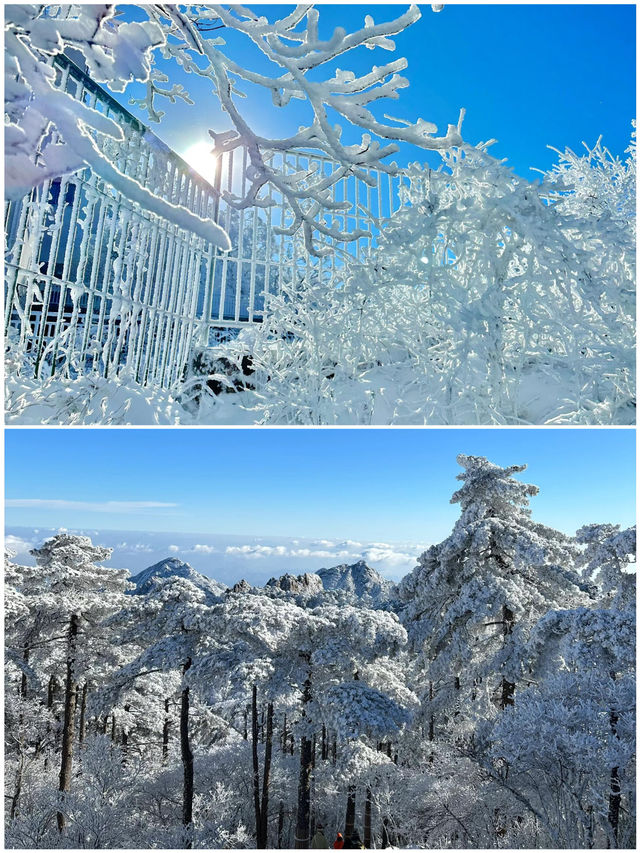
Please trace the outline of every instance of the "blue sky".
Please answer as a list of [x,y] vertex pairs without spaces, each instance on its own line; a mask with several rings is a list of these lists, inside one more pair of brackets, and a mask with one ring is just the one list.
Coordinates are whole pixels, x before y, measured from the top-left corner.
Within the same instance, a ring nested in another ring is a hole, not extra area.
[[500,465],[528,463],[523,479],[540,486],[540,495],[532,500],[533,518],[572,534],[584,522],[635,523],[635,437],[632,429],[513,429],[191,429],[63,429],[7,429],[5,438],[7,525],[197,533],[241,536],[320,537],[375,541],[437,542],[449,533],[459,509],[449,504],[460,469],[455,458],[458,452],[486,456]]
[[[427,3],[421,20],[396,38],[397,56],[407,57],[410,88],[401,91],[399,101],[389,101],[381,111],[411,120],[421,117],[435,122],[443,133],[448,122],[456,123],[460,107],[467,108],[463,137],[472,144],[495,137],[494,156],[506,157],[519,175],[537,177],[528,167],[548,168],[556,157],[546,146],[579,149],[583,140],[592,144],[601,133],[611,151],[621,155],[628,143],[631,120],[635,115],[635,5],[498,4],[447,4],[442,12],[434,15]],[[207,85],[192,75],[181,76],[174,66],[161,65],[175,81],[183,82],[195,97],[197,106],[167,104],[165,120],[152,128],[181,154],[195,143],[208,141],[207,128],[225,129],[229,123],[207,91]],[[361,27],[365,13],[372,13],[377,23],[392,19],[406,9],[406,4],[322,4],[320,10],[320,34],[329,35],[338,24],[352,30]],[[250,93],[243,107],[260,133],[276,135],[295,128],[308,117],[300,101],[285,110],[274,108],[265,93]],[[361,72],[389,60],[392,54],[379,50],[359,50],[340,58],[339,66]],[[247,48],[243,39],[225,32],[231,54],[240,61],[257,62],[261,71],[269,67]],[[254,10],[269,17],[288,11],[291,7],[255,5]],[[402,164],[423,157],[419,151],[406,148],[395,158]],[[130,89],[124,97],[116,96],[126,105]],[[144,121],[146,115],[130,106]],[[127,16],[137,14],[130,6]]]

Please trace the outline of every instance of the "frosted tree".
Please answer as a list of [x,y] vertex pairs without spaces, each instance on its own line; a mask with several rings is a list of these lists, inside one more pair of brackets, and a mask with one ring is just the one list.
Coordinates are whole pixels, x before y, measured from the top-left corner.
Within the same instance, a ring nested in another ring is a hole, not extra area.
[[[532,634],[528,652],[540,686],[531,690],[509,726],[528,713],[530,703],[539,711],[542,704],[556,706],[546,716],[550,727],[555,729],[552,742],[563,744],[565,775],[557,779],[557,766],[539,743],[535,765],[549,779],[550,788],[568,787],[579,840],[593,847],[599,832],[604,833],[610,846],[626,846],[630,829],[627,816],[633,809],[635,736],[633,718],[635,706],[635,574],[632,570],[636,548],[636,527],[621,531],[618,525],[592,524],[581,527],[575,538],[585,546],[580,558],[584,576],[597,586],[598,598],[592,607],[550,611],[541,619]],[[579,695],[581,714],[570,713]],[[558,814],[555,821],[569,832]],[[538,737],[532,737],[530,758]]]
[[[296,695],[295,728],[299,744],[296,847],[309,847],[312,810],[311,796],[316,735],[331,730],[341,750],[346,749],[349,742],[367,736],[374,739],[398,730],[408,719],[407,692],[392,697],[368,682],[369,668],[376,657],[396,651],[405,644],[406,634],[394,615],[351,607],[320,606],[307,611],[288,602],[259,595],[232,594],[218,609],[217,619],[220,632],[228,644],[227,652],[217,649],[202,659],[197,668],[198,679],[214,686],[224,670],[228,680],[247,691],[257,679],[274,702],[283,701],[293,685]],[[355,803],[355,794],[350,788],[347,799],[349,813]],[[211,701],[220,701],[220,696],[213,693]]]
[[[509,726],[516,718],[510,714],[503,723],[502,716],[517,705],[520,693],[524,691],[523,708],[531,695],[530,685],[542,677],[532,659],[530,642],[549,613],[568,608],[590,607],[597,599],[593,584],[574,570],[580,554],[577,544],[564,534],[532,521],[529,500],[539,489],[515,478],[526,466],[500,467],[481,457],[459,455],[458,461],[465,471],[457,477],[464,483],[451,500],[461,506],[461,514],[450,537],[421,556],[418,567],[400,584],[400,593],[406,604],[403,615],[416,656],[411,682],[421,684],[422,726],[429,748],[425,758],[439,778],[438,789],[429,796],[432,820],[454,831],[457,818],[464,825],[467,839],[475,835],[478,844],[514,844],[517,838],[533,837],[535,825],[557,841],[561,836],[553,818],[544,819],[544,809],[512,771],[510,754],[494,748],[501,726]],[[473,781],[461,800],[451,787],[462,777]],[[527,739],[524,729],[511,728],[513,738]],[[553,788],[560,804],[563,793]],[[522,747],[534,751],[533,744]]]
[[51,731],[54,722],[49,708],[44,709],[34,698],[39,696],[51,654],[47,654],[51,645],[48,640],[51,633],[55,634],[55,622],[48,608],[38,608],[34,599],[29,593],[28,585],[23,585],[26,569],[12,561],[13,555],[7,552],[4,579],[5,671],[5,767],[9,803],[7,811],[9,820],[13,822],[20,813],[23,786],[28,783],[39,752],[49,748]]
[[458,725],[475,705],[486,717],[494,706],[503,709],[512,703],[516,685],[525,676],[521,647],[536,620],[550,608],[588,601],[587,587],[571,568],[575,558],[575,547],[566,535],[531,520],[529,498],[537,494],[538,488],[513,478],[527,466],[500,467],[481,457],[460,455],[456,458],[465,471],[457,476],[464,483],[450,500],[461,505],[461,515],[448,539],[424,552],[415,570],[400,584],[400,594],[407,603],[402,616],[425,667],[430,689],[424,694],[429,715],[445,712],[450,719],[459,714]]
[[[64,533],[55,536],[31,552],[36,558],[36,567],[21,567],[14,577],[14,582],[25,603],[34,613],[30,617],[32,627],[40,626],[41,630],[31,644],[64,641],[65,655],[64,703],[59,784],[61,796],[57,818],[58,830],[62,832],[66,826],[65,797],[71,789],[75,714],[79,678],[86,667],[86,655],[91,643],[91,636],[106,618],[121,607],[127,587],[128,572],[100,567],[96,563],[106,560],[111,555],[111,549],[93,546],[89,538]],[[29,645],[23,647],[23,661],[27,650]]]
[[621,531],[619,525],[603,524],[590,524],[579,529],[576,534],[577,541],[586,547],[580,559],[582,574],[592,582],[596,584],[602,598],[604,606],[624,610],[635,605],[636,576],[630,567],[635,564],[636,544],[636,526]]
[[185,578],[171,577],[155,583],[149,594],[131,599],[126,613],[121,616],[129,625],[129,629],[124,635],[124,642],[134,642],[135,646],[142,645],[142,650],[134,659],[116,673],[105,695],[105,700],[113,704],[137,680],[158,672],[179,673],[181,677],[180,690],[180,751],[183,775],[182,784],[182,818],[183,832],[182,845],[188,848],[193,847],[194,762],[190,727],[191,687],[189,672],[197,655],[211,643],[215,644],[215,639],[206,631],[209,610],[206,591]]
[[[280,293],[269,298],[267,314],[260,328],[253,334],[244,333],[221,348],[225,358],[239,371],[249,350],[255,373],[252,377],[254,390],[250,395],[243,395],[259,423],[281,423],[315,425],[351,422],[366,422],[372,405],[368,394],[349,382],[358,372],[352,353],[358,346],[351,303],[340,289],[331,288],[322,279],[322,275],[296,275],[293,280],[284,282]],[[214,374],[212,378],[230,384],[229,380]],[[215,414],[215,401],[211,410]],[[352,343],[351,332],[356,341]]]
[[566,847],[626,847],[633,844],[635,784],[635,608],[619,609],[597,607],[550,611],[536,624],[527,648],[532,684],[518,695],[512,709],[500,717],[492,733],[492,758],[509,764],[509,778],[503,782],[517,792],[519,799],[536,818],[550,845]]
[[[345,176],[352,173],[371,184],[370,166],[394,174],[397,166],[385,162],[397,149],[398,140],[428,149],[438,149],[460,143],[459,125],[450,125],[444,137],[435,136],[437,126],[427,121],[387,123],[377,118],[373,109],[379,100],[398,97],[398,92],[409,84],[400,74],[407,62],[399,58],[360,76],[340,68],[318,81],[313,72],[358,47],[394,51],[393,37],[420,19],[420,11],[416,5],[392,22],[377,25],[369,14],[362,28],[350,34],[340,27],[326,40],[318,32],[319,11],[312,6],[300,6],[273,23],[244,7],[151,5],[144,7],[150,19],[138,24],[117,20],[114,5],[51,7],[28,5],[7,6],[6,66],[7,128],[7,188],[12,197],[19,197],[48,178],[68,173],[88,165],[116,189],[151,211],[225,249],[230,247],[228,235],[215,223],[160,198],[117,169],[103,153],[95,135],[121,140],[122,132],[116,123],[56,88],[51,59],[68,46],[81,52],[93,80],[121,93],[132,80],[146,82],[146,96],[135,101],[156,122],[164,115],[157,105],[159,98],[194,103],[180,84],[166,88],[167,76],[152,65],[154,50],[176,61],[182,69],[210,80],[213,95],[230,119],[233,129],[221,132],[211,131],[215,154],[245,146],[250,160],[249,187],[244,198],[225,197],[236,208],[275,205],[274,192],[285,198],[291,210],[291,220],[282,226],[285,234],[302,230],[309,253],[327,253],[327,239],[355,240],[360,232],[345,233],[325,222],[324,212],[340,213],[348,202],[335,200],[331,189]],[[294,99],[307,101],[312,116],[309,124],[285,139],[264,138],[254,131],[237,103],[246,84],[268,91],[275,107],[285,107]],[[293,152],[310,149],[319,150],[338,162],[338,169],[328,177],[314,171],[295,172],[285,164],[276,168],[270,155],[274,151]],[[228,54],[220,30],[233,30],[261,52],[273,70],[273,75],[248,68]],[[364,131],[358,144],[346,145],[341,141],[342,126],[330,124],[329,110],[351,126]]]
[[[632,144],[628,159],[604,169],[597,148],[581,159],[571,157],[572,168],[564,169],[568,151],[540,187],[516,176],[504,164],[490,157],[483,146],[442,151],[443,167],[437,173],[413,164],[405,199],[408,203],[391,219],[370,262],[362,269],[354,266],[351,284],[364,291],[403,285],[424,290],[423,310],[412,328],[423,337],[420,347],[406,335],[413,376],[424,377],[430,406],[438,405],[439,417],[449,423],[470,422],[489,423],[554,421],[626,422],[633,401],[634,339],[634,210],[630,202],[635,182],[635,149]],[[596,207],[585,205],[584,195],[602,198]]]
[[[364,262],[349,262],[338,290],[319,296],[312,276],[302,285],[290,285],[290,298],[270,301],[269,329],[283,327],[296,337],[270,348],[266,329],[259,329],[254,342],[245,343],[266,376],[276,379],[258,386],[257,407],[262,421],[301,423],[628,423],[634,418],[635,318],[634,276],[635,212],[632,202],[635,184],[635,147],[632,143],[625,160],[614,159],[600,145],[581,158],[566,152],[540,185],[515,176],[508,166],[490,156],[485,145],[442,151],[442,169],[434,171],[414,163],[407,171],[409,182],[401,189],[405,204],[384,224],[376,246]],[[314,390],[321,389],[322,401],[309,416]]]
[[[405,59],[396,59],[359,76],[348,70],[338,69],[318,80],[315,71],[357,48],[396,50],[392,37],[404,31],[421,17],[418,6],[412,6],[402,15],[389,23],[376,24],[371,14],[365,16],[364,27],[349,34],[340,26],[325,40],[319,34],[320,11],[316,7],[299,5],[289,14],[274,22],[252,12],[250,8],[213,5],[206,7],[151,6],[150,15],[168,36],[162,53],[175,59],[183,69],[209,79],[214,93],[231,122],[233,128],[224,132],[209,131],[214,141],[213,155],[245,147],[250,161],[249,185],[244,197],[224,196],[234,208],[275,205],[274,193],[286,199],[291,211],[290,221],[282,224],[282,233],[293,234],[302,229],[307,250],[316,256],[328,253],[327,239],[353,242],[363,233],[341,229],[325,222],[325,213],[340,213],[350,202],[336,200],[331,191],[346,175],[353,174],[370,184],[374,183],[367,170],[371,167],[393,174],[397,167],[384,161],[398,150],[396,142],[409,142],[424,149],[444,149],[460,141],[460,120],[457,126],[450,125],[444,137],[436,137],[437,127],[429,121],[387,123],[376,118],[376,103],[387,98],[398,99],[398,92],[409,84],[399,73],[408,66]],[[255,132],[239,102],[245,86],[257,86],[266,91],[276,107],[285,108],[293,100],[305,100],[311,113],[311,122],[286,138],[266,138]],[[285,163],[279,168],[271,156],[273,152],[293,152],[319,150],[340,165],[330,177],[314,169],[297,172]],[[274,76],[245,67],[225,51],[224,29],[236,31],[263,54]],[[146,98],[135,101],[154,118],[160,117],[154,103],[165,94],[166,77],[156,71],[149,79]],[[360,142],[349,146],[342,143],[343,125],[331,123],[331,112],[347,125],[363,131]],[[196,56],[205,57],[202,63],[195,61]],[[263,187],[269,188],[267,194],[259,194]],[[214,38],[206,35],[215,30]]]

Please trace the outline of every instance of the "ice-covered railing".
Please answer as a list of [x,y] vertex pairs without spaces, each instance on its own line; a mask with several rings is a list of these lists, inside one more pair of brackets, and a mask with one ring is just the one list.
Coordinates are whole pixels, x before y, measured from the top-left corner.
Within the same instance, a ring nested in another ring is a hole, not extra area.
[[[400,177],[372,171],[374,187],[351,175],[342,178],[332,186],[332,200],[349,202],[348,209],[323,214],[329,228],[369,232],[352,243],[336,244],[333,255],[318,260],[301,251],[292,237],[278,232],[290,222],[290,211],[284,197],[274,207],[236,210],[219,197],[226,191],[244,190],[248,181],[247,150],[239,149],[220,156],[213,187],[64,55],[56,59],[59,87],[118,122],[124,133],[123,143],[107,137],[97,140],[118,169],[163,198],[219,222],[232,237],[232,252],[224,253],[193,234],[167,222],[123,196],[90,169],[45,182],[24,199],[7,202],[6,328],[14,350],[24,353],[38,376],[62,372],[71,376],[94,370],[104,374],[127,371],[143,384],[171,385],[181,378],[196,331],[200,344],[213,343],[223,330],[262,320],[268,293],[279,293],[284,282],[313,271],[331,285],[337,283],[345,252],[360,258],[379,228],[379,220],[397,208]],[[332,174],[339,166],[323,156],[277,153],[272,155],[278,166],[299,172]]]
[[[239,210],[226,202],[227,193],[244,194],[248,189],[250,162],[246,148],[220,155],[215,183],[221,194],[218,222],[231,237],[232,251],[225,253],[215,249],[210,289],[200,294],[198,316],[202,318],[201,344],[213,343],[224,329],[236,328],[249,323],[262,321],[270,295],[281,293],[284,285],[308,276],[329,287],[339,286],[346,257],[363,259],[380,232],[381,222],[400,207],[400,187],[406,179],[403,172],[393,175],[371,168],[367,170],[368,184],[355,174],[344,175],[331,184],[331,202],[345,204],[339,209],[325,210],[318,214],[326,228],[335,233],[331,254],[320,257],[312,257],[301,242],[286,232],[294,216],[286,198],[272,187],[268,190],[275,203],[265,208],[259,205]],[[283,173],[308,174],[311,181],[333,176],[340,167],[338,163],[318,153],[273,152],[267,160],[269,166]],[[346,232],[361,234],[356,240],[344,241],[339,237]]]
[[[104,375],[126,370],[143,384],[152,383],[168,387],[181,377],[189,354],[196,323],[197,296],[211,278],[212,246],[191,232],[148,212],[140,203],[125,197],[90,168],[46,181],[21,200],[6,202],[6,279],[5,325],[14,355],[23,355],[38,376],[62,372],[67,375],[96,371]],[[161,197],[215,221],[218,200],[214,188],[66,57],[59,54],[54,62],[60,88],[119,123],[125,138],[121,141],[97,134],[94,139],[118,170]]]
[[[195,235],[147,211],[140,203],[125,197],[90,168],[44,182],[23,199],[6,202],[6,329],[14,354],[24,358],[37,375],[127,372],[142,384],[172,385],[182,377],[196,333],[199,345],[213,344],[224,330],[263,320],[268,293],[280,293],[283,283],[308,274],[323,278],[324,285],[337,286],[345,254],[360,257],[378,232],[380,220],[399,206],[398,187],[403,178],[369,168],[369,183],[351,174],[332,182],[331,200],[346,203],[338,209],[319,213],[328,229],[363,234],[352,242],[335,242],[333,254],[313,259],[286,231],[292,216],[287,200],[271,189],[274,206],[236,209],[225,200],[226,193],[245,192],[251,176],[246,148],[220,154],[212,186],[63,54],[55,62],[58,86],[91,108],[116,121],[124,133],[122,142],[95,133],[95,141],[118,169],[158,196],[222,225],[231,237],[232,251],[224,252]],[[321,155],[277,152],[270,155],[275,167],[317,180],[319,175],[334,175],[340,165]]]

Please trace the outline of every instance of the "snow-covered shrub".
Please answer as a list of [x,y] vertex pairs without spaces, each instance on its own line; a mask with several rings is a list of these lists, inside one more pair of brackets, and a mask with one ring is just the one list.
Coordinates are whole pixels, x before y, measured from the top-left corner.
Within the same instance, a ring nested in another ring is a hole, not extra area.
[[270,330],[284,330],[283,337],[261,328],[251,353],[271,379],[260,388],[257,409],[264,423],[632,423],[635,410],[635,351],[634,347],[635,145],[632,141],[624,161],[612,157],[600,144],[580,158],[567,150],[539,186],[515,176],[509,168],[489,156],[483,146],[442,152],[443,168],[436,173],[415,164],[409,169],[410,184],[402,208],[387,222],[368,262],[347,264],[343,286],[330,293],[311,280],[271,302]]
[[108,379],[94,373],[80,376],[75,379],[66,379],[55,376],[40,380],[26,376],[6,375],[5,403],[7,423],[35,424],[88,425],[96,424],[111,425],[148,424],[175,425],[189,420],[189,415],[178,402],[172,393],[155,386],[143,387],[132,379],[125,376]]

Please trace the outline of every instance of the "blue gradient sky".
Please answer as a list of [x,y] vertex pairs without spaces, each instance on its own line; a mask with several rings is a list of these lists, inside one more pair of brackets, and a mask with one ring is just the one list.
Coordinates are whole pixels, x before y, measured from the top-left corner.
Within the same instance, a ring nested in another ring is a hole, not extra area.
[[236,429],[111,429],[6,429],[6,525],[174,532],[197,532],[222,535],[347,538],[374,541],[437,542],[448,534],[460,510],[449,504],[460,469],[455,460],[457,452],[487,456],[500,465],[528,463],[528,471],[520,477],[539,486],[541,494],[532,500],[533,518],[571,534],[585,522],[635,523],[635,437],[633,429]]
[[[629,141],[631,119],[635,116],[635,4],[560,4],[447,4],[442,12],[434,14],[426,3],[421,20],[396,38],[397,52],[358,50],[340,58],[338,65],[360,73],[395,56],[406,56],[410,65],[404,73],[411,83],[397,101],[387,101],[381,111],[413,121],[419,116],[437,123],[441,132],[457,120],[460,107],[467,108],[463,137],[472,144],[492,138],[499,140],[492,150],[496,157],[506,157],[519,175],[536,177],[529,167],[549,168],[556,157],[546,146],[580,148],[583,141],[593,143],[601,133],[610,151],[621,155]],[[166,104],[163,123],[152,128],[181,154],[196,142],[210,141],[206,129],[224,130],[230,125],[209,92],[208,85],[193,75],[184,75],[173,65],[159,63],[175,81],[182,82],[194,95],[196,106]],[[269,136],[294,130],[309,117],[302,102],[295,101],[286,110],[276,109],[262,90],[258,95],[249,91],[244,106],[256,129]],[[337,25],[352,31],[362,26],[365,14],[372,13],[377,24],[394,18],[408,6],[404,4],[320,4],[320,36],[329,36]],[[247,47],[244,38],[222,30],[233,58],[266,72],[270,66]],[[292,6],[250,6],[254,11],[271,19],[290,11]],[[424,155],[406,146],[395,159],[402,165]],[[142,85],[116,97],[126,106],[130,93],[141,94]],[[135,7],[128,7],[126,17],[136,17]],[[144,112],[128,107],[145,122]],[[346,135],[347,142],[356,141],[356,136]]]

